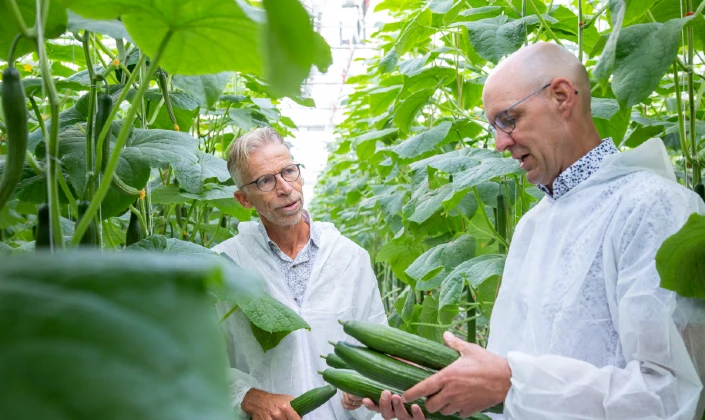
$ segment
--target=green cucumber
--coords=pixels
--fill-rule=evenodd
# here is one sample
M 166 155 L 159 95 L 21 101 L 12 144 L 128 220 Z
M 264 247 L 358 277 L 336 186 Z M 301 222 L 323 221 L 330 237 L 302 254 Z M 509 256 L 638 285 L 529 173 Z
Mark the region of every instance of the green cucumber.
M 694 190 L 704 201 L 705 199 L 705 187 L 702 182 L 697 184 L 694 186 Z
M 290 404 L 295 411 L 301 416 L 307 414 L 321 406 L 329 400 L 337 393 L 337 389 L 331 385 L 326 385 L 308 391 L 292 400 Z
M 345 369 L 351 369 L 351 367 L 337 355 L 335 353 L 331 353 L 326 356 L 321 355 L 321 358 L 325 359 L 327 365 L 334 368 Z
M 98 147 L 97 141 L 103 128 L 104 127 L 111 112 L 112 111 L 113 103 L 112 97 L 107 92 L 99 95 L 98 98 L 98 105 L 95 119 L 94 138 L 94 144 Z M 101 168 L 99 168 L 100 172 L 104 172 L 106 166 L 110 156 L 110 133 L 105 138 L 103 144 L 101 145 Z
M 97 228 L 94 220 L 92 220 L 88 226 L 85 232 L 80 241 L 81 245 L 93 246 L 94 247 L 99 244 L 99 236 Z M 90 203 L 86 201 L 80 201 L 78 204 L 78 217 L 77 222 L 80 222 L 84 215 Z
M 38 207 L 35 238 L 35 250 L 43 248 L 51 248 L 50 216 L 49 207 L 45 202 Z
M 126 241 L 125 246 L 127 247 L 131 245 L 144 239 L 144 234 L 143 229 L 141 223 L 139 219 L 135 213 L 131 212 L 130 221 L 127 229 L 126 236 Z M 139 198 L 136 202 L 136 204 L 139 204 Z
M 343 342 L 338 342 L 335 347 L 335 353 L 346 363 L 352 368 L 363 375 L 371 379 L 398 389 L 406 390 L 432 375 L 434 372 L 413 366 L 375 351 Z
M 28 117 L 24 90 L 19 72 L 10 61 L 2 76 L 2 110 L 4 117 L 5 131 L 7 135 L 7 154 L 3 171 L 0 177 L 0 210 L 7 203 L 13 194 L 20 180 L 27 150 L 28 138 Z
M 451 364 L 461 356 L 457 351 L 438 343 L 388 326 L 360 321 L 339 321 L 343 326 L 345 332 L 372 350 L 391 355 L 433 369 L 441 369 Z
M 321 373 L 325 381 L 329 383 L 342 391 L 355 396 L 363 398 L 368 398 L 378 404 L 382 391 L 387 390 L 395 394 L 401 395 L 403 391 L 393 389 L 380 383 L 365 377 L 359 373 L 352 370 L 328 368 Z M 410 411 L 412 404 L 416 404 L 420 407 L 426 418 L 434 420 L 457 420 L 462 419 L 455 415 L 443 415 L 439 413 L 428 413 L 425 408 L 424 402 L 419 399 L 407 404 L 406 402 L 405 407 Z

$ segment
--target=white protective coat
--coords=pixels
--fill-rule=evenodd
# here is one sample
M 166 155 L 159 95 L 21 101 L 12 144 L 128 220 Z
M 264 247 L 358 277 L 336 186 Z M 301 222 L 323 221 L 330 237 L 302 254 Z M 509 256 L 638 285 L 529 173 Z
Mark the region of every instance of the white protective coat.
M 507 358 L 512 372 L 512 385 L 505 402 L 505 417 L 518 420 L 663 419 L 694 420 L 697 405 L 698 416 L 702 415 L 704 400 L 698 405 L 705 368 L 705 302 L 681 297 L 659 286 L 660 280 L 655 265 L 655 255 L 662 242 L 681 228 L 693 212 L 705 213 L 705 205 L 696 194 L 677 184 L 666 150 L 659 139 L 651 139 L 636 149 L 606 157 L 597 172 L 555 202 L 546 197 L 522 218 L 512 239 L 499 294 L 493 310 L 488 350 Z
M 320 232 L 321 242 L 301 308 L 296 304 L 256 222 L 239 223 L 239 234 L 213 248 L 217 252 L 224 252 L 240 266 L 261 276 L 270 295 L 296 312 L 310 325 L 312 331 L 298 330 L 285 337 L 274 349 L 264 352 L 252 334 L 249 322 L 241 311 L 235 311 L 223 324 L 226 336 L 230 366 L 232 405 L 238 418 L 249 418 L 242 411 L 240 406 L 244 396 L 252 387 L 272 393 L 296 396 L 325 384 L 318 371 L 327 368 L 325 360 L 320 357 L 334 351 L 329 341 L 355 341 L 345 334 L 338 320 L 358 320 L 386 324 L 386 319 L 376 278 L 371 266 L 369 253 L 345 237 L 330 223 L 314 222 Z M 363 407 L 353 411 L 343 410 L 340 392 L 328 402 L 303 418 L 309 420 L 371 419 L 375 414 Z M 227 313 L 231 305 L 222 303 L 216 307 L 220 317 Z

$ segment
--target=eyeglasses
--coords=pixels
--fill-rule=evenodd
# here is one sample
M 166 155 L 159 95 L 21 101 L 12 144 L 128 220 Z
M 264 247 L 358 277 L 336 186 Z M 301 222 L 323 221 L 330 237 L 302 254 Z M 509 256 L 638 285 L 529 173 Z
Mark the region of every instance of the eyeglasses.
M 277 181 L 276 175 L 280 175 L 286 182 L 294 182 L 300 177 L 300 164 L 292 164 L 285 167 L 280 173 L 264 175 L 252 182 L 243 185 L 237 188 L 241 189 L 247 185 L 256 184 L 259 189 L 264 192 L 270 192 L 275 188 Z
M 516 125 L 515 121 L 508 113 L 510 110 L 539 93 L 551 85 L 552 82 L 543 86 L 517 102 L 495 116 L 494 123 L 490 123 L 490 130 L 492 134 L 496 134 L 496 127 L 507 134 L 509 134 L 515 129 Z M 575 90 L 575 94 L 577 95 L 579 91 Z

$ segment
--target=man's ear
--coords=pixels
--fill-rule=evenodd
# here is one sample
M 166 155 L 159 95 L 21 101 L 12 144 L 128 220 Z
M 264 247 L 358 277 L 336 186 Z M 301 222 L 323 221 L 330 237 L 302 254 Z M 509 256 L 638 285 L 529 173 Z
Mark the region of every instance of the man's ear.
M 568 80 L 564 78 L 558 78 L 553 81 L 552 86 L 554 97 L 557 103 L 558 108 L 562 114 L 568 117 L 578 104 L 579 100 L 578 93 L 572 83 Z
M 246 195 L 242 190 L 236 190 L 234 193 L 234 197 L 243 207 L 248 209 L 253 207 L 253 205 L 249 200 Z

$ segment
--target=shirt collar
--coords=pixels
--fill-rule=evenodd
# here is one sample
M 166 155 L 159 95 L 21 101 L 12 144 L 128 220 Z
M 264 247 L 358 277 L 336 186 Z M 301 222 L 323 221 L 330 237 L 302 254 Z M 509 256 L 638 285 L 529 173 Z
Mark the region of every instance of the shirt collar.
M 320 247 L 320 233 L 317 226 L 313 223 L 310 215 L 307 210 L 302 210 L 302 217 L 305 222 L 310 226 L 310 242 L 311 240 L 315 246 Z M 275 242 L 270 239 L 267 233 L 266 229 L 262 223 L 258 223 L 258 230 L 262 233 L 266 242 L 270 247 L 274 245 L 278 247 Z
M 553 200 L 557 200 L 581 183 L 586 180 L 597 171 L 604 157 L 618 152 L 618 151 L 611 138 L 606 138 L 596 147 L 569 167 L 559 175 L 553 183 L 553 194 L 546 185 L 537 185 L 537 187 Z

